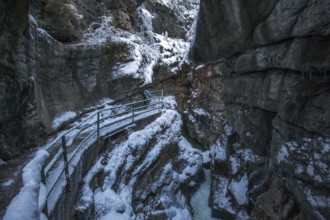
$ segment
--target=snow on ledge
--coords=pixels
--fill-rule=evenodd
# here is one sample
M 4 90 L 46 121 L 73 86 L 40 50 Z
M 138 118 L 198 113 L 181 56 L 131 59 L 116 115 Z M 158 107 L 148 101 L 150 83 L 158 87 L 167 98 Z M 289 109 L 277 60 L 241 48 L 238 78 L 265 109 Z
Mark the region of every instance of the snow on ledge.
M 63 123 L 71 119 L 76 117 L 76 113 L 72 111 L 68 111 L 66 112 L 65 112 L 60 115 L 56 116 L 52 123 L 52 128 L 55 129 L 59 128 Z
M 43 164 L 45 160 L 49 155 L 47 151 L 43 150 L 39 150 L 36 154 L 35 158 L 28 163 L 23 169 L 23 172 L 22 176 L 23 180 L 23 186 L 20 191 L 11 202 L 7 208 L 7 210 L 3 219 L 6 220 L 33 220 L 38 219 L 41 211 L 38 203 L 39 193 L 40 188 L 42 187 L 40 174 Z

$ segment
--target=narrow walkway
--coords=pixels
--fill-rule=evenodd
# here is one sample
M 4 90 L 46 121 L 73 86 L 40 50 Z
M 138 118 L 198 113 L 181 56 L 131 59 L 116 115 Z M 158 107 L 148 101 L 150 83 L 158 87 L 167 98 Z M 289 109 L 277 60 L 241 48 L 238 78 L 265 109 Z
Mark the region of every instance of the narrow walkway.
M 0 172 L 0 203 L 0 220 L 4 217 L 7 207 L 15 196 L 20 192 L 24 191 L 23 183 L 24 182 L 23 170 L 26 165 L 36 157 L 38 150 L 43 149 L 49 153 L 49 157 L 45 162 L 46 191 L 45 192 L 47 200 L 50 206 L 46 211 L 51 211 L 58 198 L 66 185 L 66 170 L 71 174 L 78 163 L 82 154 L 91 146 L 100 139 L 115 133 L 132 125 L 136 122 L 157 114 L 161 112 L 162 104 L 162 96 L 150 99 L 124 105 L 113 108 L 101 109 L 94 113 L 90 113 L 83 118 L 83 122 L 79 124 L 75 123 L 73 128 L 58 133 L 56 137 L 43 146 L 8 162 L 6 165 L 1 167 Z M 62 155 L 65 154 L 63 150 L 63 143 L 65 143 L 67 154 L 67 161 L 63 160 Z

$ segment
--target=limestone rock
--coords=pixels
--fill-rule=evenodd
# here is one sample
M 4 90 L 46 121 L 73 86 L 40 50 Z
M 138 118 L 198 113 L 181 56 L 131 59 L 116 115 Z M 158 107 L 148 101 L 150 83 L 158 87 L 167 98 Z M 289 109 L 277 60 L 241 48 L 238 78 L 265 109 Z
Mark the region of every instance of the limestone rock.
M 224 0 L 220 1 L 215 1 L 201 2 L 200 13 L 196 33 L 196 41 L 194 46 L 195 58 L 196 61 L 207 61 L 219 59 L 221 57 L 227 57 L 251 49 L 265 45 L 270 45 L 277 42 L 283 41 L 283 43 L 289 42 L 294 38 L 299 38 L 305 36 L 320 36 L 324 37 L 329 35 L 329 22 L 330 16 L 327 12 L 330 3 L 326 1 L 295 0 L 290 3 L 284 0 L 274 0 L 266 2 L 261 2 L 257 0 L 250 1 L 248 3 L 237 0 L 231 1 Z M 299 56 L 304 54 L 298 52 Z M 313 46 L 318 46 L 315 42 Z
M 284 188 L 273 188 L 275 189 L 270 189 L 265 193 L 264 193 L 259 197 L 255 206 L 256 207 L 253 212 L 252 215 L 252 219 L 289 219 L 296 210 L 295 209 L 293 198 Z
M 255 0 L 247 2 L 223 0 L 219 1 L 202 1 L 197 25 L 196 38 L 192 52 L 196 63 L 204 62 L 210 64 L 222 61 L 228 70 L 224 76 L 223 90 L 226 118 L 245 144 L 256 153 L 266 158 L 263 163 L 265 168 L 259 174 L 266 173 L 270 176 L 283 176 L 283 183 L 272 181 L 259 187 L 257 182 L 253 182 L 254 172 L 248 172 L 250 193 L 253 193 L 251 207 L 254 218 L 258 219 L 271 218 L 300 218 L 304 215 L 309 218 L 325 219 L 329 214 L 325 207 L 329 204 L 329 188 L 328 181 L 329 165 L 327 161 L 330 117 L 328 117 L 330 103 L 329 84 L 330 80 L 329 76 L 330 64 L 328 53 L 330 46 L 329 42 L 330 30 L 330 14 L 326 12 L 330 5 L 329 1 L 296 0 L 292 1 L 278 0 L 263 2 Z M 264 200 L 272 190 L 278 191 L 281 184 L 287 185 L 286 193 L 279 191 L 279 197 L 273 197 L 268 201 Z M 284 211 L 288 204 L 280 201 L 290 198 L 298 208 L 289 215 Z M 259 190 L 252 192 L 255 185 Z M 274 210 L 271 215 L 270 209 Z M 262 206 L 259 210 L 258 205 Z
M 0 51 L 2 55 L 0 62 L 0 125 L 0 152 L 2 159 L 7 160 L 21 153 L 34 143 L 40 140 L 44 133 L 39 123 L 40 121 L 35 113 L 36 109 L 35 103 L 34 88 L 32 77 L 33 72 L 34 58 L 32 39 L 33 26 L 29 26 L 29 17 L 28 15 L 29 5 L 27 1 L 22 2 L 18 1 L 0 1 L 1 8 L 0 21 L 1 30 L 0 39 L 2 43 L 0 47 Z
M 224 104 L 221 98 L 223 90 L 223 77 L 222 73 L 219 69 L 220 64 L 212 66 L 206 66 L 198 67 L 191 72 L 189 78 L 192 88 L 193 88 L 190 94 L 187 106 L 184 112 L 186 119 L 186 125 L 190 136 L 194 138 L 205 147 L 208 149 L 210 145 L 214 143 L 219 138 L 219 134 L 224 131 L 225 120 L 223 114 Z

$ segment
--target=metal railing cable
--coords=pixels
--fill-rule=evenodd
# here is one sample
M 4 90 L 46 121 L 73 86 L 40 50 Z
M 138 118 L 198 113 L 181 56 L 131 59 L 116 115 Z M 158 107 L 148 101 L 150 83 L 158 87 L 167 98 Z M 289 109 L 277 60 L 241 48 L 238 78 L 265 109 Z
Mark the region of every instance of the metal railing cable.
M 99 144 L 102 137 L 110 133 L 114 133 L 117 131 L 134 123 L 137 117 L 146 114 L 146 118 L 154 114 L 147 114 L 158 109 L 159 113 L 163 107 L 163 90 L 159 91 L 147 92 L 146 99 L 121 105 L 99 110 L 77 125 L 70 129 L 66 132 L 53 140 L 47 147 L 47 151 L 54 151 L 52 159 L 47 165 L 42 168 L 41 175 L 41 181 L 48 189 L 46 196 L 46 202 L 42 212 L 48 217 L 48 206 L 47 201 L 50 196 L 65 173 L 66 184 L 67 190 L 70 191 L 70 177 L 69 166 L 80 150 L 86 143 L 89 140 L 93 138 L 95 143 Z M 47 175 L 56 170 L 57 169 L 61 169 L 55 180 L 52 175 L 52 182 L 48 187 L 47 186 Z M 102 129 L 118 124 L 127 121 L 127 123 L 117 127 L 110 131 L 104 135 L 101 134 Z M 69 148 L 76 144 L 77 145 L 72 151 L 70 155 L 68 153 L 68 148 Z M 68 135 L 75 130 L 79 130 L 74 134 Z M 83 132 L 90 132 L 85 134 L 88 136 L 83 136 Z M 67 140 L 67 136 L 71 136 L 69 140 Z M 60 157 L 64 157 L 61 163 Z M 79 140 L 82 136 L 83 140 Z M 106 115 L 105 112 L 109 112 Z M 61 143 L 57 143 L 60 141 L 61 139 Z M 79 143 L 75 143 L 76 140 Z M 56 149 L 52 149 L 53 146 Z

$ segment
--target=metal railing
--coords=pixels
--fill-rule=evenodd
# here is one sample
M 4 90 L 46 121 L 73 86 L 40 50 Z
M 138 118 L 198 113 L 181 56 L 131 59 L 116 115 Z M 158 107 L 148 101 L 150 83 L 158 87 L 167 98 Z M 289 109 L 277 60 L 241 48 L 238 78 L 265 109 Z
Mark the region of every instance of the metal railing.
M 67 191 L 71 191 L 70 180 L 69 165 L 82 147 L 89 140 L 96 134 L 96 142 L 99 146 L 102 137 L 101 133 L 102 129 L 127 121 L 128 122 L 103 135 L 104 136 L 114 133 L 134 123 L 138 116 L 157 110 L 159 114 L 163 106 L 163 90 L 158 91 L 149 91 L 144 93 L 146 99 L 122 105 L 100 110 L 95 113 L 83 121 L 55 139 L 48 145 L 47 150 L 50 155 L 50 160 L 46 161 L 47 166 L 44 166 L 41 171 L 41 182 L 48 188 L 46 197 L 46 201 L 42 212 L 48 217 L 48 206 L 47 201 L 59 182 L 63 174 L 65 174 Z M 52 171 L 61 166 L 63 162 L 63 167 L 57 176 L 53 181 L 52 185 L 46 186 L 48 176 Z M 72 151 L 70 157 L 68 151 Z M 146 115 L 148 117 L 155 114 Z M 78 139 L 82 136 L 82 140 Z M 61 156 L 63 160 L 61 164 Z M 84 131 L 86 136 L 84 138 Z

